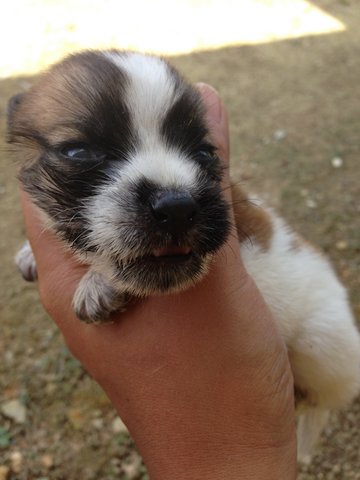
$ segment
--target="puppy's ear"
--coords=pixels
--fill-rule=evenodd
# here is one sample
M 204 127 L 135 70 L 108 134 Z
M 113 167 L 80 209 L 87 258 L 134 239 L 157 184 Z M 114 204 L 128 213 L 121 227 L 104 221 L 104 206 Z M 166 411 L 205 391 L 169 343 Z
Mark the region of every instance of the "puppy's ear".
M 19 93 L 10 98 L 8 102 L 6 111 L 7 117 L 7 127 L 9 132 L 11 132 L 11 127 L 12 129 L 13 123 L 14 115 L 19 106 L 20 105 L 25 94 L 23 93 Z

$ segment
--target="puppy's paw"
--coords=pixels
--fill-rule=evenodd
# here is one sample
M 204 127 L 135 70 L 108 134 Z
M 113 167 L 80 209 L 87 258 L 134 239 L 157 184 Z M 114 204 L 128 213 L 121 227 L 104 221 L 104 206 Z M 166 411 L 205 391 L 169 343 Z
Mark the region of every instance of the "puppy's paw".
M 28 239 L 18 252 L 15 257 L 15 262 L 23 278 L 27 281 L 37 281 L 37 273 L 36 262 L 30 245 Z
M 82 278 L 73 298 L 73 307 L 76 314 L 79 319 L 87 323 L 99 324 L 109 321 L 110 314 L 115 311 L 124 311 L 128 302 L 128 295 L 119 293 L 103 275 L 95 271 L 89 270 L 86 275 Z

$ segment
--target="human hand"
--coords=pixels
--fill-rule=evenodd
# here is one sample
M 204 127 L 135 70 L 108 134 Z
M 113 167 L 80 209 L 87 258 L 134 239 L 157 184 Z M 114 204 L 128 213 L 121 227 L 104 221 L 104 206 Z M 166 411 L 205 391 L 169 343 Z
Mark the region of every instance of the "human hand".
M 285 347 L 275 327 L 271 314 L 255 285 L 242 264 L 236 235 L 231 235 L 227 243 L 215 257 L 209 275 L 197 285 L 179 294 L 143 299 L 123 313 L 114 315 L 114 323 L 97 326 L 84 324 L 75 317 L 71 305 L 72 296 L 87 267 L 79 264 L 50 231 L 45 231 L 35 209 L 26 194 L 22 193 L 23 207 L 27 232 L 37 263 L 39 292 L 43 304 L 62 332 L 69 348 L 106 392 L 135 439 L 153 480 L 214 479 L 288 479 L 296 477 L 293 384 Z M 207 111 L 207 119 L 221 158 L 227 163 L 229 155 L 226 112 L 216 92 L 206 85 L 199 85 Z M 226 177 L 224 189 L 230 201 L 229 181 Z

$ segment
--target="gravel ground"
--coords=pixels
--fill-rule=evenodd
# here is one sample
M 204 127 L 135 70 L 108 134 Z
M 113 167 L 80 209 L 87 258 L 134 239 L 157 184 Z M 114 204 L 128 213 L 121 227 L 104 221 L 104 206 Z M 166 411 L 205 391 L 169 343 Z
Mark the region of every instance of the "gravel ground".
M 173 62 L 193 81 L 207 81 L 219 90 L 229 109 L 231 126 L 233 174 L 265 197 L 307 238 L 318 245 L 331 257 L 340 276 L 348 287 L 355 314 L 360 322 L 360 161 L 360 81 L 360 10 L 355 1 L 313 1 L 347 26 L 343 32 L 256 45 L 227 48 L 175 57 Z M 2 234 L 0 238 L 1 269 L 0 312 L 1 331 L 0 346 L 0 480 L 112 480 L 147 479 L 147 474 L 131 438 L 104 395 L 65 348 L 61 337 L 39 304 L 36 287 L 21 282 L 13 265 L 12 257 L 24 238 L 15 177 L 15 167 L 4 146 L 0 144 L 0 226 Z M 329 479 L 360 480 L 360 397 L 345 411 L 334 413 L 311 464 L 300 468 L 299 480 Z M 5 103 L 7 98 L 30 85 L 34 77 L 14 76 L 0 81 L 0 137 L 4 138 Z

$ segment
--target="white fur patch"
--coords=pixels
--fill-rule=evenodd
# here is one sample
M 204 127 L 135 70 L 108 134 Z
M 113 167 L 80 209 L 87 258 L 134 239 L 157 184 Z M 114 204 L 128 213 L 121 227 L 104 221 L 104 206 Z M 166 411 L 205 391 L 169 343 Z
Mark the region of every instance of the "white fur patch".
M 182 92 L 181 86 L 176 86 L 174 78 L 166 62 L 159 58 L 136 53 L 122 54 L 107 52 L 105 56 L 118 66 L 121 71 L 125 72 L 129 83 L 126 88 L 126 95 L 125 102 L 131 113 L 133 125 L 140 143 L 135 152 L 129 159 L 129 163 L 121 171 L 121 178 L 136 182 L 142 178 L 153 182 L 160 187 L 169 188 L 182 188 L 189 189 L 194 188 L 199 169 L 195 164 L 187 159 L 185 155 L 173 148 L 167 147 L 160 133 L 161 124 L 167 112 L 180 96 Z
M 293 243 L 296 236 L 281 219 L 277 217 L 269 210 L 274 223 L 274 233 L 270 249 L 265 252 L 255 244 L 246 243 L 241 246 L 242 257 L 247 270 L 255 280 L 273 314 L 282 335 L 288 347 L 296 385 L 309 393 L 313 402 L 323 408 L 342 408 L 360 389 L 360 337 L 350 310 L 345 289 L 338 280 L 328 260 L 310 246 L 304 245 L 298 250 L 294 250 Z
M 181 89 L 175 89 L 175 81 L 166 63 L 159 58 L 136 53 L 126 54 L 119 54 L 108 52 L 104 54 L 125 73 L 129 80 L 129 84 L 126 91 L 127 98 L 124 100 L 132 114 L 132 119 L 134 123 L 134 127 L 142 143 L 147 144 L 152 142 L 156 136 L 160 121 L 171 106 L 179 97 L 181 93 Z
M 152 182 L 161 188 L 176 188 L 190 190 L 190 191 L 196 187 L 196 180 L 199 173 L 199 168 L 195 163 L 188 160 L 184 155 L 177 151 L 168 149 L 160 142 L 152 149 L 141 149 L 134 154 L 130 159 L 130 163 L 121 171 L 121 177 L 127 182 L 136 182 L 143 178 Z
M 305 409 L 300 411 L 297 430 L 298 444 L 298 456 L 301 461 L 310 457 L 328 417 L 328 409 L 343 408 L 360 392 L 360 337 L 350 310 L 345 289 L 338 280 L 331 266 L 325 257 L 305 243 L 299 248 L 294 248 L 294 241 L 298 237 L 269 209 L 274 228 L 274 232 L 270 247 L 267 252 L 254 242 L 248 242 L 241 245 L 241 254 L 246 268 L 255 281 L 272 312 L 276 323 L 288 349 L 290 362 L 296 386 L 306 393 Z
M 81 280 L 78 286 L 73 299 L 73 307 L 75 312 L 79 318 L 88 323 L 101 323 L 105 321 L 112 311 L 121 310 L 126 304 L 125 299 L 102 274 L 92 269 L 90 269 Z

